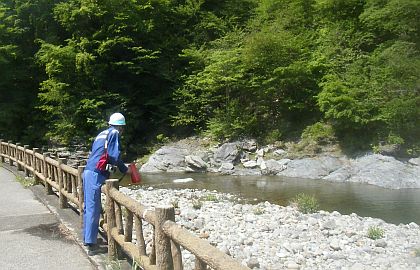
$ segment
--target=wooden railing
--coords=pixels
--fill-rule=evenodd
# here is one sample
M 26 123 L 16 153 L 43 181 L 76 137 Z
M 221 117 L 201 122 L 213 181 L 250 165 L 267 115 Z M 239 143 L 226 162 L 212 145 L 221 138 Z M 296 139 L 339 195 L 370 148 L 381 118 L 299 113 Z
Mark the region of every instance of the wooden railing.
M 182 258 L 182 248 L 192 253 L 195 257 L 195 270 L 203 270 L 208 268 L 232 270 L 249 269 L 233 259 L 229 256 L 175 223 L 175 212 L 173 206 L 159 206 L 154 209 L 147 208 L 135 200 L 119 191 L 118 179 L 109 179 L 101 189 L 106 195 L 105 215 L 101 223 L 103 230 L 107 233 L 108 247 L 108 256 L 112 259 L 118 258 L 122 251 L 135 261 L 143 270 L 157 270 L 184 269 Z M 38 148 L 29 149 L 28 145 L 23 146 L 18 143 L 14 144 L 10 141 L 6 142 L 0 139 L 0 158 L 2 163 L 8 162 L 10 166 L 15 166 L 27 176 L 33 175 L 36 184 L 43 184 L 47 194 L 58 193 L 59 203 L 60 208 L 67 208 L 71 202 L 78 208 L 81 222 L 83 219 L 83 183 L 82 174 L 84 167 L 80 166 L 76 169 L 66 165 L 66 159 L 60 158 L 55 159 L 39 152 Z M 144 233 L 145 226 L 151 226 L 153 234 L 149 251 L 147 255 Z

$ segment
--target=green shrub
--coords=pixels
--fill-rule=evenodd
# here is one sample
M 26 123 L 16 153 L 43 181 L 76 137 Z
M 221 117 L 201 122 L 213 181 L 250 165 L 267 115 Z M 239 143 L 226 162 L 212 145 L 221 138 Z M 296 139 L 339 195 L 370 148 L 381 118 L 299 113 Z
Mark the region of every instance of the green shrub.
M 384 237 L 384 231 L 383 229 L 376 226 L 372 226 L 370 227 L 369 227 L 367 235 L 370 239 L 376 240 Z
M 254 212 L 255 215 L 261 215 L 265 212 L 263 208 L 259 207 L 258 207 L 256 208 L 255 208 L 253 212 Z
M 168 137 L 163 134 L 158 134 L 156 137 L 157 142 L 161 144 L 165 144 L 169 142 L 170 142 L 170 141 L 169 137 Z
M 299 210 L 300 211 L 305 214 L 317 212 L 319 209 L 319 205 L 316 199 L 313 195 L 309 195 L 302 193 L 298 193 L 291 201 L 292 204 L 296 204 Z
M 171 201 L 172 206 L 175 208 L 179 208 L 179 199 L 177 198 L 173 198 Z
M 314 124 L 305 128 L 301 136 L 301 139 L 309 143 L 314 143 L 325 144 L 334 142 L 336 140 L 333 127 L 329 124 L 324 123 L 320 122 L 318 122 Z
M 192 204 L 193 204 L 193 208 L 196 209 L 200 209 L 202 206 L 202 201 L 198 199 L 193 199 Z

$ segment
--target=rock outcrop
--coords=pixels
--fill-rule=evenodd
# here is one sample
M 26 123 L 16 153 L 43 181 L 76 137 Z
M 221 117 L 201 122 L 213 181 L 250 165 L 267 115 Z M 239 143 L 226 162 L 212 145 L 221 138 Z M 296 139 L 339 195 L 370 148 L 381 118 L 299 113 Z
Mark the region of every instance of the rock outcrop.
M 162 147 L 151 156 L 148 161 L 141 167 L 140 171 L 145 172 L 205 172 L 235 175 L 275 175 L 299 178 L 314 179 L 321 179 L 338 182 L 352 182 L 365 183 L 393 189 L 408 188 L 420 188 L 420 158 L 413 158 L 407 161 L 401 161 L 393 157 L 380 154 L 367 153 L 356 158 L 351 158 L 341 155 L 324 153 L 317 156 L 300 158 L 293 158 L 287 157 L 287 151 L 273 146 L 257 147 L 253 140 L 246 141 L 225 143 L 217 147 L 210 147 L 206 149 L 188 146 L 188 144 L 182 144 Z

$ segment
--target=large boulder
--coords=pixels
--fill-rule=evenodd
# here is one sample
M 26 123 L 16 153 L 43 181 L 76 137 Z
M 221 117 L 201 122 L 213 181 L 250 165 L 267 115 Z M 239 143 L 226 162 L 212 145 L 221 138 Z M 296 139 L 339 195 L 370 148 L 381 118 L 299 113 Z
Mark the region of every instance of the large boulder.
M 185 158 L 185 162 L 187 166 L 187 171 L 196 172 L 200 172 L 205 171 L 208 166 L 206 162 L 199 156 L 195 155 L 187 155 Z
M 343 165 L 343 161 L 336 157 L 330 156 L 318 156 L 320 157 L 302 158 L 304 159 L 291 160 L 286 164 L 283 165 L 287 167 L 276 175 L 280 175 L 290 177 L 308 178 L 313 179 L 320 179 L 328 175 L 332 172 L 342 167 Z
M 415 165 L 397 160 L 393 157 L 376 154 L 368 155 L 350 161 L 349 165 L 343 167 L 329 175 L 324 179 L 333 180 L 355 182 L 371 184 L 388 188 L 396 189 L 403 188 L 420 188 L 420 166 Z
M 163 171 L 172 172 L 182 172 L 186 170 L 185 156 L 188 155 L 187 150 L 173 147 L 166 147 L 164 146 L 154 153 L 145 164 L 141 167 L 140 172 L 159 172 Z
M 290 159 L 284 159 L 280 160 L 268 159 L 270 160 L 263 161 L 260 166 L 262 174 L 267 175 L 276 175 L 287 168 L 287 163 L 291 162 L 290 161 Z
M 236 164 L 243 157 L 243 153 L 240 147 L 239 143 L 233 142 L 235 143 L 226 143 L 221 146 L 217 149 L 215 150 L 213 158 L 215 163 L 220 165 L 221 164 L 226 162 Z

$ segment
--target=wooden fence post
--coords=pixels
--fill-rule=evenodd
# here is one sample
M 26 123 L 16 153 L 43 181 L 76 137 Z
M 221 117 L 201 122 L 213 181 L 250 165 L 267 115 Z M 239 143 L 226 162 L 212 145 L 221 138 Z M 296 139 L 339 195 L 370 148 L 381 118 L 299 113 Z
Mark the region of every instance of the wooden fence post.
M 19 148 L 21 145 L 21 143 L 16 143 L 16 157 L 17 169 L 18 171 L 22 171 L 22 166 L 19 162 L 19 161 L 23 161 L 21 159 L 21 153 L 19 149 Z
M 4 150 L 3 143 L 3 139 L 0 139 L 0 148 L 1 162 L 4 163 L 5 161 L 5 157 L 3 155 L 4 153 L 3 148 Z
M 28 165 L 29 166 L 28 160 L 28 156 L 26 152 L 27 148 L 28 150 L 29 145 L 24 145 L 24 156 L 23 156 L 25 167 L 24 165 L 24 169 L 25 177 L 26 175 L 28 178 L 29 175 Z
M 47 178 L 50 178 L 51 176 L 51 174 L 50 174 L 47 161 L 46 162 L 47 154 L 45 153 L 43 153 L 43 163 L 45 182 L 45 191 L 47 195 L 52 195 L 53 193 L 52 186 L 48 183 Z
M 194 270 L 207 270 L 207 265 L 196 256 L 195 259 L 195 263 Z
M 12 157 L 12 149 L 10 145 L 12 144 L 12 141 L 9 140 L 8 143 L 8 147 L 7 145 L 8 150 L 9 164 L 11 166 L 13 166 L 13 161 L 11 157 Z
M 159 270 L 173 270 L 174 268 L 171 250 L 171 242 L 169 237 L 167 237 L 162 228 L 164 222 L 171 219 L 174 214 L 174 208 L 171 206 L 160 206 L 155 209 L 156 217 L 155 234 L 156 256 L 156 264 Z
M 77 184 L 78 188 L 78 194 L 79 206 L 80 224 L 83 225 L 84 213 L 84 197 L 83 178 L 83 173 L 85 166 L 78 166 Z
M 40 182 L 40 180 L 36 173 L 40 171 L 39 168 L 39 161 L 37 161 L 36 154 L 37 153 L 39 152 L 39 148 L 33 148 L 33 164 L 32 162 L 33 170 L 33 176 L 35 181 L 35 185 L 39 184 Z
M 64 184 L 63 171 L 61 167 L 63 163 L 64 164 L 66 163 L 65 158 L 58 158 L 58 173 L 59 191 L 59 207 L 62 208 L 66 208 L 68 207 L 68 203 L 67 199 L 64 195 L 63 193 L 64 189 Z
M 115 240 L 112 236 L 111 232 L 116 226 L 115 203 L 113 199 L 112 199 L 110 195 L 110 191 L 113 187 L 114 188 L 118 189 L 119 185 L 118 183 L 119 183 L 118 179 L 109 179 L 111 180 L 106 180 L 106 207 L 107 223 L 108 227 L 107 231 L 108 249 L 108 257 L 112 260 L 116 259 L 118 254 L 117 251 L 117 244 Z
M 124 241 L 127 242 L 131 242 L 132 240 L 133 221 L 133 212 L 126 210 L 127 212 L 126 220 L 125 224 L 125 228 Z
M 116 203 L 115 202 L 116 206 L 115 210 L 116 214 L 116 224 L 119 234 L 124 234 L 123 222 L 122 215 L 122 208 L 120 204 Z
M 140 255 L 142 255 L 146 256 L 146 250 L 144 237 L 143 232 L 142 219 L 136 215 L 134 216 L 135 224 L 136 238 L 137 242 L 137 246 L 139 250 Z

